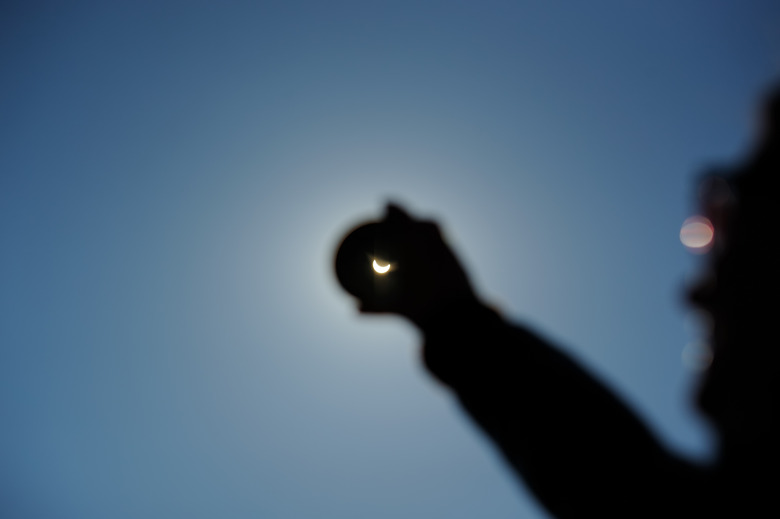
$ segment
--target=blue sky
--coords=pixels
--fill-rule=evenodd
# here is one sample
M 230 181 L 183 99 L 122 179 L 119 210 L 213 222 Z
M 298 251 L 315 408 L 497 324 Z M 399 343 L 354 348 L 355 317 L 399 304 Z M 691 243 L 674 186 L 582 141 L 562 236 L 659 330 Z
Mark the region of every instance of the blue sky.
M 712 438 L 688 402 L 695 375 L 681 364 L 681 350 L 696 337 L 680 297 L 697 263 L 678 242 L 679 225 L 692 209 L 693 181 L 705 165 L 734 161 L 750 142 L 757 99 L 780 71 L 780 7 L 770 0 L 745 2 L 452 2 L 219 2 L 4 3 L 0 10 L 0 506 L 7 517 L 64 518 L 251 518 L 546 517 L 445 390 L 427 376 L 419 363 L 417 332 L 395 318 L 360 318 L 331 275 L 333 250 L 344 231 L 362 218 L 378 216 L 388 198 L 403 202 L 416 214 L 439 218 L 485 298 L 501 306 L 508 316 L 542 331 L 619 391 L 671 448 L 702 458 L 712 449 Z

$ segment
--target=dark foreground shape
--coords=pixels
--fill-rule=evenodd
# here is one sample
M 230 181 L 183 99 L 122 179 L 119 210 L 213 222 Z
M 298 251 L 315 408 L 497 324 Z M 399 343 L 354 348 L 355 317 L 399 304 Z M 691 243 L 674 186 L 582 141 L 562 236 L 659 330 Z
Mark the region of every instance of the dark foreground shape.
M 666 450 L 628 407 L 587 372 L 546 341 L 524 327 L 513 325 L 479 300 L 460 265 L 435 224 L 414 219 L 397 206 L 389 206 L 386 218 L 357 228 L 344 239 L 336 257 L 336 274 L 343 287 L 360 301 L 363 312 L 396 313 L 409 318 L 424 334 L 423 357 L 430 372 L 453 390 L 468 413 L 496 443 L 509 462 L 546 508 L 558 518 L 780 517 L 778 493 L 780 462 L 780 342 L 776 325 L 780 296 L 776 232 L 780 227 L 780 127 L 780 89 L 767 105 L 764 131 L 755 148 L 734 170 L 707 178 L 702 210 L 714 225 L 716 240 L 709 254 L 709 265 L 690 295 L 693 304 L 710 315 L 714 324 L 710 339 L 714 360 L 702 378 L 696 401 L 719 434 L 719 453 L 710 465 L 697 465 Z M 392 267 L 382 275 L 373 269 L 373 260 Z

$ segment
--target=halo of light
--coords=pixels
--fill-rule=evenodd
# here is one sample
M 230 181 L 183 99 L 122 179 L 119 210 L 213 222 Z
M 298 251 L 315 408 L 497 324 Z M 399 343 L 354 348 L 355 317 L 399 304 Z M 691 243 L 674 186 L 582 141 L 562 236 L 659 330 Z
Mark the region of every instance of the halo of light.
M 373 261 L 373 268 L 376 273 L 380 274 L 384 274 L 388 272 L 390 270 L 391 264 L 389 263 L 385 265 L 380 265 L 375 258 Z
M 696 253 L 705 253 L 711 248 L 714 240 L 714 227 L 708 218 L 701 216 L 692 216 L 683 222 L 680 232 L 680 239 L 683 245 L 690 251 Z

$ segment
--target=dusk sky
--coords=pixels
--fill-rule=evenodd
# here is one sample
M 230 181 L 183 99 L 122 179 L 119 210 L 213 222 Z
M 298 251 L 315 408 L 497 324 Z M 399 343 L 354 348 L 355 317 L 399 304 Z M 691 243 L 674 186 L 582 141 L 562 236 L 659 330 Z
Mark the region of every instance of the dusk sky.
M 776 1 L 361 1 L 261 2 L 2 2 L 0 17 L 0 516 L 11 519 L 254 518 L 352 519 L 548 517 L 445 388 L 429 377 L 420 362 L 418 332 L 399 318 L 358 316 L 354 301 L 337 286 L 331 262 L 340 236 L 363 219 L 380 217 L 388 199 L 404 204 L 412 214 L 438 219 L 486 301 L 551 339 L 619 393 L 670 448 L 700 459 L 712 453 L 714 438 L 691 404 L 697 373 L 683 362 L 683 350 L 701 335 L 684 304 L 684 289 L 702 261 L 679 244 L 679 226 L 695 209 L 695 179 L 710 165 L 727 165 L 741 158 L 754 135 L 758 102 L 780 72 L 780 4 Z

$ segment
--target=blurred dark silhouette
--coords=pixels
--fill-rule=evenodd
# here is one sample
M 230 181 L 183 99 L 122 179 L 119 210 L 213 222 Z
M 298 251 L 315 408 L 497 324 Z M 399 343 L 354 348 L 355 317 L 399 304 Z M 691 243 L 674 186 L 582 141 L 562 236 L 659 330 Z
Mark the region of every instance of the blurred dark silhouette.
M 780 517 L 778 401 L 780 397 L 780 373 L 777 319 L 780 276 L 777 272 L 779 215 L 780 87 L 766 105 L 763 130 L 755 147 L 741 164 L 723 173 L 707 175 L 702 183 L 702 214 L 712 222 L 715 236 L 700 282 L 690 291 L 690 301 L 712 319 L 712 361 L 701 381 L 696 399 L 699 408 L 717 430 L 719 443 L 716 458 L 706 466 L 683 459 L 665 449 L 622 401 L 560 351 L 528 329 L 506 322 L 497 311 L 481 302 L 435 224 L 411 218 L 402 208 L 390 204 L 385 219 L 359 227 L 346 237 L 336 257 L 336 274 L 345 289 L 360 300 L 362 312 L 399 314 L 410 319 L 424 334 L 423 360 L 431 373 L 455 392 L 466 410 L 495 442 L 523 480 L 552 515 L 560 518 L 713 517 Z M 384 275 L 372 270 L 373 261 L 391 267 Z

